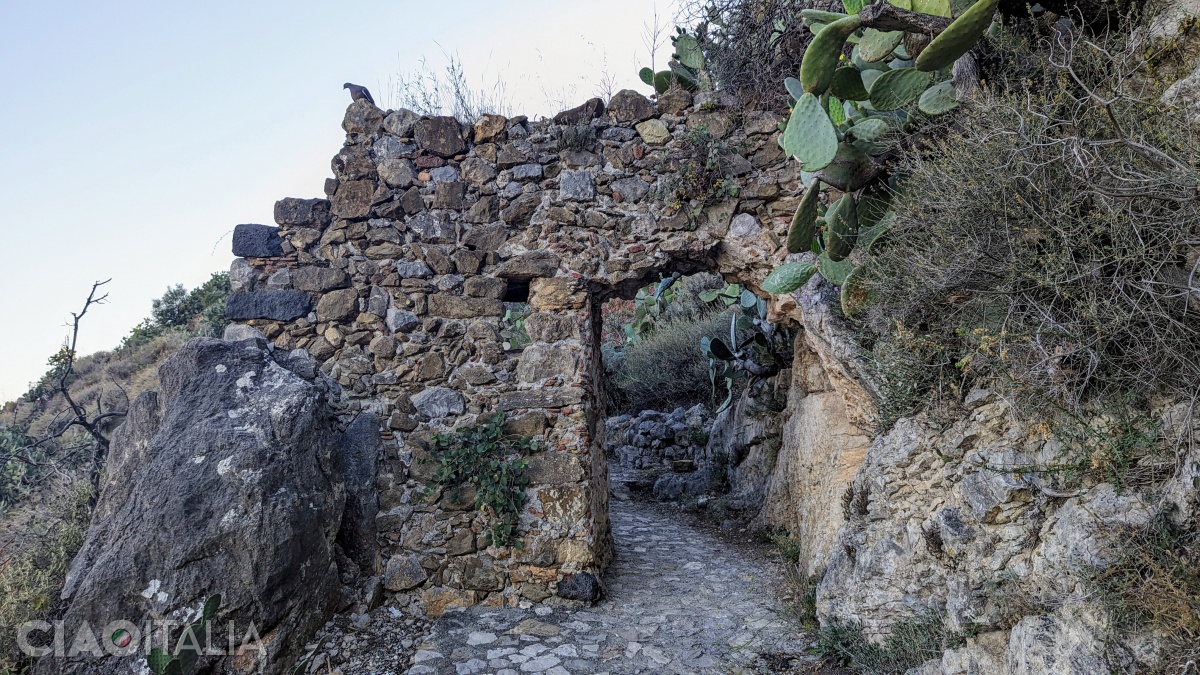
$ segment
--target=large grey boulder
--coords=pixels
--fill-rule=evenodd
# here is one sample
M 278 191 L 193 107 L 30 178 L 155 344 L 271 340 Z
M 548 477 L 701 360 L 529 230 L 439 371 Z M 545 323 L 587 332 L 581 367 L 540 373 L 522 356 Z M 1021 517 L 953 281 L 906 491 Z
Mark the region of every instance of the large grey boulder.
M 235 645 L 244 651 L 236 657 L 215 657 L 219 671 L 285 673 L 316 629 L 347 601 L 338 576 L 339 540 L 361 567 L 374 567 L 374 521 L 374 464 L 379 448 L 377 419 L 363 414 L 344 434 L 335 429 L 328 399 L 337 386 L 323 377 L 305 354 L 273 354 L 261 338 L 229 342 L 201 337 L 188 343 L 160 367 L 161 392 L 146 392 L 133 403 L 128 420 L 115 433 L 105 482 L 84 545 L 71 566 L 62 595 L 68 605 L 63 620 L 72 636 L 86 623 L 95 631 L 120 618 L 139 626 L 158 619 L 191 621 L 207 597 L 222 595 L 214 639 L 220 650 L 229 647 L 228 625 L 235 626 Z M 41 660 L 38 673 L 106 673 L 138 671 L 142 650 L 134 656 Z M 246 645 L 251 624 L 262 642 Z M 347 489 L 354 495 L 348 510 Z

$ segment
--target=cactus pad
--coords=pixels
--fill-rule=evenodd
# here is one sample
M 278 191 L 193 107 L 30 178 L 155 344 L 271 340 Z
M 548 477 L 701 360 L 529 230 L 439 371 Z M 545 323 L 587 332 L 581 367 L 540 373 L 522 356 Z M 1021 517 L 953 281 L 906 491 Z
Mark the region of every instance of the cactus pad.
M 661 71 L 655 74 L 653 78 L 654 87 L 657 93 L 660 94 L 664 93 L 668 90 L 675 79 L 674 75 L 675 74 L 668 70 L 669 71 Z
M 800 13 L 802 17 L 808 22 L 812 22 L 828 24 L 841 19 L 846 18 L 847 14 L 814 9 L 803 9 Z
M 804 53 L 799 75 L 805 91 L 819 95 L 825 93 L 831 82 L 847 38 L 861 26 L 861 19 L 855 14 L 829 24 L 817 34 Z
M 952 64 L 975 45 L 991 25 L 993 16 L 999 0 L 979 0 L 956 19 L 925 48 L 916 62 L 917 69 L 924 72 L 936 71 Z
M 865 153 L 853 145 L 846 143 L 842 143 L 837 146 L 836 153 L 832 161 L 819 172 L 818 176 L 824 182 L 844 192 L 851 192 L 859 190 L 865 186 L 878 175 L 878 168 L 874 161 Z
M 817 271 L 813 264 L 804 262 L 784 264 L 774 270 L 762 283 L 762 289 L 767 292 L 773 294 L 791 293 L 804 285 Z
M 915 100 L 922 94 L 928 85 L 931 75 L 912 68 L 903 68 L 883 73 L 873 84 L 870 91 L 872 105 L 878 110 L 882 111 L 895 110 L 903 107 Z
M 689 68 L 696 70 L 703 69 L 705 65 L 703 53 L 699 44 L 695 37 L 687 34 L 680 34 L 674 41 L 674 47 L 676 51 L 676 56 L 680 63 Z
M 653 86 L 654 82 L 654 73 L 651 68 L 647 67 L 643 67 L 639 72 L 639 76 L 642 81 L 648 85 Z
M 793 77 L 789 77 L 784 80 L 785 87 L 792 99 L 799 100 L 805 92 L 799 80 Z
M 871 62 L 878 62 L 888 57 L 903 40 L 904 35 L 903 31 L 893 31 L 885 32 L 874 29 L 867 29 L 858 45 L 859 54 L 864 61 Z
M 802 198 L 792 222 L 787 241 L 787 249 L 789 253 L 799 253 L 809 249 L 816 234 L 818 214 L 818 202 L 821 185 L 819 180 L 813 182 Z
M 862 75 L 858 68 L 848 66 L 839 68 L 835 72 L 829 90 L 831 94 L 843 100 L 864 101 L 869 98 L 869 94 L 863 82 Z
M 951 16 L 949 0 L 912 0 L 912 11 L 937 16 L 949 18 Z
M 800 161 L 805 171 L 816 171 L 824 168 L 833 161 L 838 150 L 837 132 L 825 109 L 818 98 L 810 93 L 806 93 L 796 102 L 789 119 L 787 128 L 781 138 L 781 145 L 786 153 Z
M 834 285 L 840 286 L 844 284 L 847 278 L 855 269 L 855 265 L 849 260 L 834 261 L 829 258 L 827 251 L 819 256 L 817 265 L 817 269 L 821 276 Z
M 828 226 L 827 231 L 826 253 L 831 260 L 836 262 L 845 259 L 853 248 L 858 229 L 857 205 L 856 201 L 852 195 L 846 194 L 831 206 L 826 216 Z
M 923 112 L 930 115 L 938 115 L 949 111 L 957 107 L 956 91 L 952 81 L 947 80 L 927 89 L 920 97 L 918 103 L 918 108 Z

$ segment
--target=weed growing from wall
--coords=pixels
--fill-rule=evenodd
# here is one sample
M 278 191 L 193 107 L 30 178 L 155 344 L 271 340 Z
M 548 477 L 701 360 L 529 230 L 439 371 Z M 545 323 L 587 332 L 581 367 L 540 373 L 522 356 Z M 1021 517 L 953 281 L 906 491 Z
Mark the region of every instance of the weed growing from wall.
M 431 460 L 437 463 L 431 481 L 443 489 L 460 490 L 469 485 L 475 490 L 474 506 L 484 515 L 487 522 L 486 543 L 497 546 L 520 546 L 517 536 L 520 513 L 526 499 L 525 489 L 529 484 L 526 456 L 540 449 L 532 438 L 506 436 L 503 430 L 504 413 L 500 412 L 486 418 L 479 425 L 457 429 L 451 434 L 435 433 L 431 440 Z

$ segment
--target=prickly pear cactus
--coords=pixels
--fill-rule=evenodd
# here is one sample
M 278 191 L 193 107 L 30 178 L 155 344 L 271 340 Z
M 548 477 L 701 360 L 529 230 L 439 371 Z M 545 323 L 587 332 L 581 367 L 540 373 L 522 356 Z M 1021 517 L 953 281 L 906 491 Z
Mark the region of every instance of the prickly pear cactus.
M 950 24 L 948 28 L 932 40 L 917 59 L 915 64 L 917 69 L 925 72 L 936 71 L 951 65 L 974 46 L 984 34 L 992 23 L 994 14 L 1000 0 L 979 0 Z
M 974 47 L 992 24 L 998 0 L 887 0 L 898 9 L 954 19 L 939 35 L 888 30 L 896 24 L 871 26 L 872 19 L 860 15 L 868 0 L 842 0 L 846 14 L 813 9 L 802 10 L 800 16 L 815 35 L 803 57 L 797 78 L 787 78 L 784 83 L 792 102 L 791 115 L 781 130 L 780 145 L 788 156 L 795 157 L 816 180 L 807 186 L 788 233 L 787 248 L 789 255 L 811 250 L 819 254 L 814 273 L 841 287 L 856 269 L 849 256 L 855 246 L 867 250 L 888 231 L 887 193 L 897 188 L 896 178 L 887 179 L 879 159 L 914 121 L 913 112 L 939 116 L 960 106 L 948 67 Z M 845 313 L 852 317 L 869 299 L 853 282 L 842 291 Z M 777 268 L 769 290 L 789 286 L 778 281 L 793 278 L 796 262 Z M 819 192 L 829 186 L 841 193 L 821 219 Z M 888 189 L 873 188 L 887 180 Z
M 806 92 L 818 95 L 824 94 L 829 87 L 840 59 L 845 44 L 850 35 L 860 28 L 862 19 L 856 14 L 845 17 L 827 25 L 809 45 L 803 57 L 800 69 L 800 80 Z
M 799 253 L 809 249 L 818 227 L 818 204 L 821 184 L 815 180 L 803 197 L 792 221 L 787 242 L 788 253 Z

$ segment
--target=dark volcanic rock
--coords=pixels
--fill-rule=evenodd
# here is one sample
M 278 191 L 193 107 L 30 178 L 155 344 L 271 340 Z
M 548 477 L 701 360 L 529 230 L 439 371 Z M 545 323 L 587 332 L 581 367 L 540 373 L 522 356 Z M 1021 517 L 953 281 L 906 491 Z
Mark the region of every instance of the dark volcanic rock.
M 338 535 L 348 494 L 344 476 L 351 476 L 354 508 L 346 513 L 346 520 L 361 521 L 371 509 L 364 485 L 370 480 L 378 446 L 376 419 L 365 415 L 343 436 L 334 429 L 327 396 L 337 386 L 322 377 L 309 381 L 295 373 L 316 374 L 315 364 L 305 357 L 280 356 L 277 362 L 263 340 L 228 342 L 200 337 L 188 343 L 160 367 L 161 393 L 146 392 L 133 404 L 128 421 L 115 432 L 107 476 L 87 538 L 67 577 L 62 597 L 69 602 L 63 620 L 72 634 L 85 622 L 98 629 L 120 618 L 140 627 L 155 616 L 188 621 L 211 594 L 223 596 L 212 644 L 227 647 L 226 626 L 233 622 L 238 646 L 252 622 L 261 634 L 263 647 L 218 664 L 219 669 L 283 674 L 318 629 L 343 601 L 336 564 Z M 117 657 L 41 660 L 37 672 L 109 673 L 137 671 L 140 655 Z M 357 531 L 344 542 L 366 535 Z
M 557 594 L 562 598 L 590 602 L 594 602 L 600 599 L 602 595 L 602 590 L 599 580 L 593 575 L 586 572 L 577 572 L 566 576 L 557 584 Z
M 227 318 L 232 321 L 242 321 L 252 319 L 268 319 L 278 321 L 290 321 L 308 314 L 312 306 L 311 297 L 305 292 L 294 290 L 265 290 L 242 293 L 234 293 L 228 296 L 226 311 Z
M 242 257 L 277 257 L 282 255 L 282 241 L 279 235 L 279 228 L 260 224 L 238 224 L 234 230 L 232 246 L 234 256 Z

